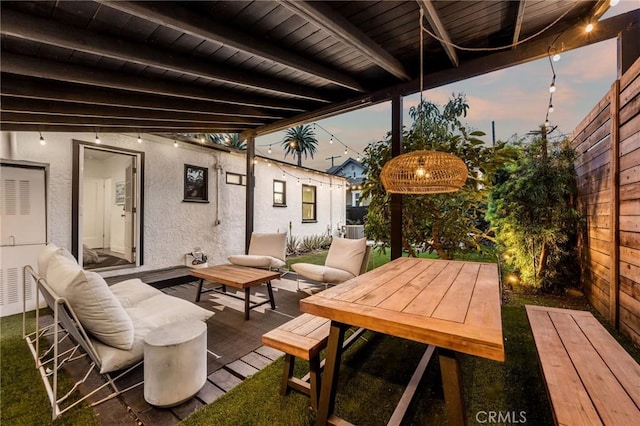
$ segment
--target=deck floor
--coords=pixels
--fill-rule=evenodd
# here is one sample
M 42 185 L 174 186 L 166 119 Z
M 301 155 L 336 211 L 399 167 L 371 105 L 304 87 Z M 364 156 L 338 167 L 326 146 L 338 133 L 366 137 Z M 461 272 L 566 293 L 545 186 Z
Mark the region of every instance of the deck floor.
M 268 303 L 251 311 L 251 319 L 245 322 L 243 312 L 244 306 L 243 301 L 213 292 L 203 294 L 198 305 L 215 313 L 207 322 L 208 353 L 207 358 L 207 381 L 197 395 L 184 403 L 172 408 L 160 408 L 152 406 L 145 401 L 143 386 L 139 386 L 111 400 L 94 407 L 102 424 L 117 424 L 174 425 L 195 411 L 210 403 L 282 355 L 283 353 L 261 345 L 261 336 L 268 331 L 288 321 L 299 314 L 299 300 L 309 294 L 303 291 L 296 291 L 295 274 L 287 274 L 286 278 L 272 281 L 276 306 L 276 310 L 271 310 Z M 165 293 L 191 301 L 195 300 L 196 281 L 161 289 Z M 143 368 L 141 366 L 117 382 L 119 387 L 123 389 L 143 380 Z M 252 289 L 252 298 L 268 298 L 265 285 Z M 101 376 L 97 374 L 89 380 L 94 382 L 102 380 Z M 77 376 L 77 372 L 69 371 L 73 376 Z

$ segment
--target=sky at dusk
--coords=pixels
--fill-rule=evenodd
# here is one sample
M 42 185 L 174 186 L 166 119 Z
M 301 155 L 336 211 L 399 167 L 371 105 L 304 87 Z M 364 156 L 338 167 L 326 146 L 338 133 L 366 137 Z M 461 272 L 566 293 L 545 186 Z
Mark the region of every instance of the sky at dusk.
M 465 93 L 469 107 L 467 117 L 462 120 L 468 127 L 485 132 L 484 142 L 491 145 L 492 135 L 491 122 L 495 121 L 496 140 L 507 140 L 515 134 L 523 136 L 528 132 L 539 128 L 544 122 L 549 100 L 549 86 L 553 77 L 549 61 L 546 57 L 538 60 L 425 91 L 423 95 L 425 99 L 442 106 L 450 99 L 453 93 Z M 550 114 L 550 124 L 559 128 L 550 136 L 568 135 L 603 97 L 616 79 L 617 67 L 616 51 L 618 46 L 615 38 L 606 41 L 570 51 L 562 52 L 560 61 L 553 63 L 556 74 L 556 91 L 553 95 L 554 112 Z M 319 143 L 315 157 L 302 158 L 303 166 L 321 170 L 331 168 L 330 156 L 341 156 L 334 159 L 336 166 L 351 157 L 355 159 L 371 141 L 382 140 L 391 127 L 391 102 L 386 102 L 327 119 L 317 121 L 316 133 Z M 297 160 L 290 155 L 285 158 L 281 143 L 284 132 L 278 132 L 256 138 L 256 154 L 293 163 Z M 609 9 L 602 19 L 639 8 L 640 0 L 621 0 L 618 5 Z M 407 111 L 419 102 L 419 93 L 403 98 L 404 117 L 402 122 L 406 128 L 412 124 Z M 345 148 L 339 141 L 349 146 L 348 155 L 344 154 Z M 267 154 L 270 143 L 272 154 Z M 332 134 L 335 142 L 329 144 Z M 428 58 L 424 66 L 428 70 Z

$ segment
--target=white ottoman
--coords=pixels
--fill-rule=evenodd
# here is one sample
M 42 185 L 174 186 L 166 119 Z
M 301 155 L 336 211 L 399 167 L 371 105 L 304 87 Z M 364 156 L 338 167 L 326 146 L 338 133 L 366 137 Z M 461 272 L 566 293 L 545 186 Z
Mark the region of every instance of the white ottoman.
M 148 333 L 144 341 L 144 397 L 147 402 L 155 406 L 166 407 L 177 405 L 187 400 L 197 393 L 205 383 L 207 374 L 207 343 L 206 324 L 201 321 L 183 321 L 162 326 Z

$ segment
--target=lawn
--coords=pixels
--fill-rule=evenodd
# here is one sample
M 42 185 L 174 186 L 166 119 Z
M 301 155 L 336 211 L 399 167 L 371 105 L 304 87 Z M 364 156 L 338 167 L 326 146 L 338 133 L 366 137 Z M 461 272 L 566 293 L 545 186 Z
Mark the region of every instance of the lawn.
M 493 411 L 525 416 L 527 424 L 544 425 L 553 423 L 524 307 L 525 303 L 588 310 L 592 309 L 583 297 L 557 297 L 529 294 L 518 289 L 508 289 L 504 291 L 502 314 L 507 362 L 501 363 L 466 355 L 460 356 L 468 424 L 480 424 L 486 412 Z M 425 349 L 425 345 L 379 334 L 368 332 L 345 353 L 341 370 L 336 407 L 337 414 L 358 425 L 385 425 Z M 213 403 L 197 411 L 182 422 L 187 425 L 312 425 L 315 419 L 306 396 L 293 392 L 284 398 L 278 394 L 283 366 L 282 357 Z M 0 424 L 27 425 L 50 423 L 50 410 L 44 389 L 25 343 L 21 337 L 21 314 L 1 319 Z M 403 424 L 446 424 L 445 410 L 437 358 L 428 367 Z M 91 409 L 82 405 L 65 415 L 54 424 L 100 424 Z M 615 337 L 636 360 L 640 361 L 640 351 L 625 337 L 605 324 Z M 291 264 L 300 261 L 323 263 L 326 256 L 326 252 L 288 259 Z M 389 260 L 389 254 L 372 251 L 369 268 L 380 266 Z M 298 374 L 302 374 L 307 366 L 298 362 Z M 492 256 L 473 258 L 491 261 Z

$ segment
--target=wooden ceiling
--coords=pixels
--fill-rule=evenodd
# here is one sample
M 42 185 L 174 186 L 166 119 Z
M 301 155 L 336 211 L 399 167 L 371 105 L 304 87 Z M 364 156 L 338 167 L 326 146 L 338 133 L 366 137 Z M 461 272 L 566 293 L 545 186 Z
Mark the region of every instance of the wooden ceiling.
M 550 48 L 569 50 L 613 37 L 640 20 L 638 10 L 600 22 L 591 34 L 584 33 L 584 24 L 595 21 L 608 9 L 609 0 L 591 1 L 558 0 L 482 1 L 210 1 L 152 2 L 105 1 L 1 1 L 1 104 L 0 125 L 3 130 L 186 133 L 242 133 L 263 134 L 388 100 L 393 93 L 405 95 L 419 91 L 419 10 L 424 10 L 426 28 L 439 39 L 425 33 L 425 88 L 435 87 L 546 56 Z M 451 45 L 487 49 L 508 46 L 500 50 L 466 51 Z

